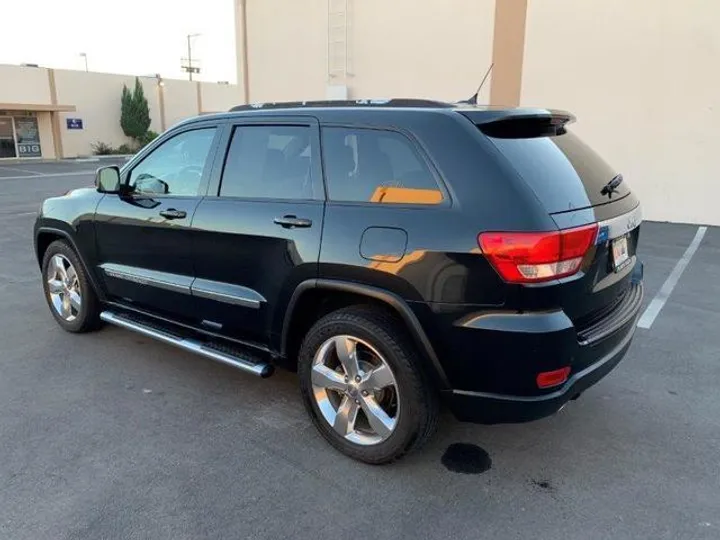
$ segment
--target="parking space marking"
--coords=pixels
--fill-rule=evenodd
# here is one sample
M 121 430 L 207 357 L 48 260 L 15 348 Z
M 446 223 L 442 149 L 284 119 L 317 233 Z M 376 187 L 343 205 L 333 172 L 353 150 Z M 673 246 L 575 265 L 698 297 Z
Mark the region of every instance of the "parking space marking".
M 57 177 L 74 176 L 93 175 L 97 172 L 93 170 L 85 170 L 83 171 L 79 171 L 59 173 L 39 174 L 34 174 L 22 176 L 16 176 L 4 177 L 0 176 L 0 183 L 4 180 L 32 179 L 37 178 L 46 178 Z
M 702 225 L 697 231 L 691 243 L 666 280 L 659 291 L 648 306 L 640 318 L 637 325 L 640 328 L 649 329 L 663 307 L 700 244 L 708 228 Z
M 30 174 L 37 174 L 35 173 L 37 172 L 24 169 L 17 168 L 4 165 L 0 168 L 0 170 L 6 170 L 25 173 Z

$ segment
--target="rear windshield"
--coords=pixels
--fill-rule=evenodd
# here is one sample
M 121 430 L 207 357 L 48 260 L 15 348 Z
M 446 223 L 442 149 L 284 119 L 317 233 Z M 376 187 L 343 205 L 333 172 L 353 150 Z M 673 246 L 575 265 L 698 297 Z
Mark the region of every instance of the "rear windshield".
M 626 181 L 619 184 L 610 198 L 601 191 L 618 173 L 598 155 L 598 154 L 571 132 L 562 129 L 563 134 L 523 137 L 526 133 L 518 132 L 519 138 L 505 132 L 496 136 L 492 133 L 488 133 L 489 138 L 514 167 L 522 178 L 527 182 L 550 213 L 554 213 L 578 209 L 614 201 L 627 195 L 630 191 Z

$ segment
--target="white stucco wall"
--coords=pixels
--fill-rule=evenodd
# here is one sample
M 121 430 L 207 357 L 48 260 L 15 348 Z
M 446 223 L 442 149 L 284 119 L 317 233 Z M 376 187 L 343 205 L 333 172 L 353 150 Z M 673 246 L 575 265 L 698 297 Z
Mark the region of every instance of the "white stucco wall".
M 558 0 L 530 0 L 529 5 L 521 103 L 567 109 L 578 115 L 575 130 L 617 167 L 641 197 L 646 219 L 720 225 L 717 203 L 720 198 L 720 162 L 717 158 L 720 123 L 720 2 L 713 0 Z

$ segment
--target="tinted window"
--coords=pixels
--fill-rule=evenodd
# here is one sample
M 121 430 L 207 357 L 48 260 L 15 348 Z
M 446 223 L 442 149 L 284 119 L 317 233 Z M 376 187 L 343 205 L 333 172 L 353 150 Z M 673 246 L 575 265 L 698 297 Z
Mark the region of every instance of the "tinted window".
M 230 197 L 293 199 L 313 199 L 313 191 L 311 157 L 310 128 L 298 126 L 241 126 L 234 129 L 223 172 L 220 195 Z
M 131 171 L 130 182 L 136 193 L 180 195 L 190 196 L 197 195 L 200 187 L 203 173 L 212 144 L 216 128 L 205 128 L 181 133 L 164 142 L 156 148 Z
M 609 196 L 601 194 L 602 189 L 617 173 L 592 149 L 571 132 L 568 131 L 561 135 L 520 138 L 508 137 L 489 137 L 495 145 L 511 163 L 520 175 L 531 187 L 549 212 L 560 212 L 610 202 Z M 619 198 L 629 193 L 627 182 L 622 182 L 618 187 L 613 199 Z
M 401 133 L 379 130 L 343 128 L 323 128 L 322 136 L 325 171 L 330 199 L 336 201 L 412 204 L 438 204 L 444 199 L 431 172 L 410 141 Z

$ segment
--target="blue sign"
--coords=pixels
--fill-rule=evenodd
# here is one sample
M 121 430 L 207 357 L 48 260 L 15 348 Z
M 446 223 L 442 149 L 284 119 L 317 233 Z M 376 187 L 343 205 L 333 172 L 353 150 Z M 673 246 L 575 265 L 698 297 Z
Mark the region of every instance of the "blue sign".
M 66 125 L 68 130 L 76 129 L 81 130 L 83 129 L 83 120 L 80 118 L 66 118 Z

